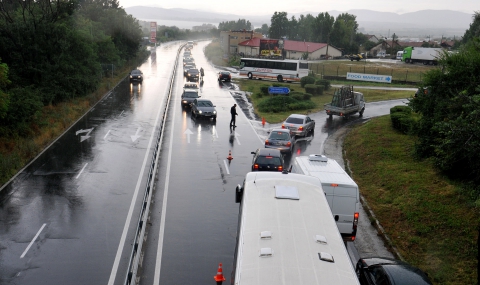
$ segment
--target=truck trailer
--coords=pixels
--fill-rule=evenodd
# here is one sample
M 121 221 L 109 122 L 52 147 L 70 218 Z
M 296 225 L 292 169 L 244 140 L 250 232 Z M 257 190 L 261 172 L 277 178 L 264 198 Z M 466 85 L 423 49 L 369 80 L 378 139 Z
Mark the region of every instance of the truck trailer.
M 402 59 L 405 63 L 412 63 L 412 64 L 417 62 L 422 63 L 425 65 L 437 65 L 437 61 L 441 56 L 443 52 L 443 48 L 435 48 L 413 47 L 406 47 L 403 52 Z

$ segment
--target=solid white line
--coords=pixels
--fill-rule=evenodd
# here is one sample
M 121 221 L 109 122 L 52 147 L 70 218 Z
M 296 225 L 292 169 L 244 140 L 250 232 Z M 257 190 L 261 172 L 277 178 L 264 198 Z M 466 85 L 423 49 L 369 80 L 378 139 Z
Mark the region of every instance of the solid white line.
M 77 180 L 79 177 L 83 172 L 88 164 L 87 162 L 76 177 Z
M 130 207 L 128 212 L 127 217 L 119 244 L 114 262 L 110 276 L 109 280 L 108 285 L 112 285 L 114 284 L 118 269 L 123 250 L 125 245 L 126 237 L 131 220 L 138 195 L 140 186 L 146 166 L 149 155 L 149 151 L 151 148 L 154 137 L 155 131 L 157 128 L 162 108 L 159 108 L 156 119 L 155 120 L 155 124 L 152 129 L 152 133 L 150 139 L 144 159 L 142 167 L 139 175 L 137 181 L 136 187 L 132 198 Z
M 241 145 L 239 138 L 236 136 L 235 135 L 236 142 L 237 140 L 238 145 Z
M 35 241 L 46 225 L 46 223 L 44 223 L 32 240 L 23 253 L 20 257 L 21 258 L 23 258 L 26 254 Z
M 108 136 L 111 131 L 110 129 L 104 137 L 104 141 L 105 140 L 107 136 Z
M 228 175 L 229 174 L 230 174 L 229 168 L 228 167 L 227 162 L 228 161 L 224 160 L 224 164 Z
M 167 163 L 166 176 L 165 181 L 164 192 L 161 217 L 159 234 L 156 260 L 154 277 L 153 284 L 155 285 L 159 285 L 160 278 L 162 257 L 163 251 L 163 245 L 165 230 L 165 221 L 167 205 L 168 194 L 169 186 L 169 178 L 170 174 L 173 144 L 173 140 L 174 136 L 172 134 L 171 137 L 169 147 L 169 151 Z M 173 108 L 173 114 L 172 119 L 171 130 L 174 130 L 174 124 L 176 112 L 177 108 Z M 190 135 L 187 137 L 190 138 Z M 175 106 L 175 104 L 172 105 Z

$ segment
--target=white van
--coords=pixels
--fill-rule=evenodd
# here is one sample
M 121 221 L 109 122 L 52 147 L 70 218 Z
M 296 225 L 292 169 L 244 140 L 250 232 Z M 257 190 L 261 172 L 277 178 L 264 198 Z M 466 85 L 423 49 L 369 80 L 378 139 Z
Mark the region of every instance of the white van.
M 398 51 L 396 57 L 397 60 L 402 60 L 403 56 L 403 51 Z
M 359 215 L 360 199 L 358 186 L 354 181 L 335 160 L 329 159 L 323 155 L 312 155 L 296 157 L 291 170 L 292 172 L 311 176 L 319 178 L 339 231 L 345 241 L 354 241 L 356 234 Z
M 268 285 L 291 284 L 326 285 L 338 284 L 345 285 L 359 285 L 358 280 L 345 246 L 336 226 L 318 178 L 286 172 L 250 172 L 246 176 L 243 186 L 238 185 L 236 191 L 236 201 L 240 203 L 239 218 L 231 284 L 240 285 Z

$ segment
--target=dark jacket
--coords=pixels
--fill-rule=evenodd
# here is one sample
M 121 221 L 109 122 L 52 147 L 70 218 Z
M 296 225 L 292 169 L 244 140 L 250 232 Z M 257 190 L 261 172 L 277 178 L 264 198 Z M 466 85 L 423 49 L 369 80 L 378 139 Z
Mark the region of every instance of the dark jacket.
M 232 117 L 239 114 L 236 113 L 236 106 L 232 106 L 230 112 L 232 116 Z

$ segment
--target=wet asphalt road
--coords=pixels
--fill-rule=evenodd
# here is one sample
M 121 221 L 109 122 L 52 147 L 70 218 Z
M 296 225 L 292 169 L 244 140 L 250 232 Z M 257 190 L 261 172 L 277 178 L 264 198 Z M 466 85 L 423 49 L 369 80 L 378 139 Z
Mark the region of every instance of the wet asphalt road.
M 151 138 L 157 135 L 159 111 L 164 102 L 179 43 L 168 43 L 157 48 L 156 54 L 140 67 L 145 77 L 143 84 L 135 86 L 123 81 L 99 104 L 0 192 L 0 284 L 121 284 L 124 280 L 141 201 L 140 197 L 146 183 L 146 162 L 151 160 Z M 155 190 L 153 196 L 139 276 L 140 284 L 212 284 L 219 263 L 223 262 L 223 270 L 228 282 L 232 267 L 238 216 L 238 204 L 234 204 L 234 188 L 241 183 L 251 166 L 251 151 L 261 147 L 268 131 L 280 125 L 262 125 L 252 113 L 245 95 L 237 90 L 234 84 L 217 82 L 217 70 L 206 61 L 202 51 L 206 43 L 200 43 L 192 50 L 197 66 L 205 68 L 205 79 L 200 89 L 202 98 L 210 98 L 217 107 L 218 121 L 192 119 L 189 110 L 180 107 L 180 95 L 184 82 L 181 65 L 173 86 L 173 95 L 163 139 Z M 341 127 L 360 119 L 353 115 L 348 121 L 337 117 L 330 121 L 323 112 L 310 115 L 317 122 L 314 136 L 299 139 L 296 143 L 293 156 L 323 153 L 325 139 Z M 389 108 L 400 102 L 368 103 L 364 117 L 359 120 L 388 113 Z M 240 108 L 235 131 L 229 128 L 230 108 L 236 101 Z M 230 150 L 234 159 L 228 164 L 227 156 Z

